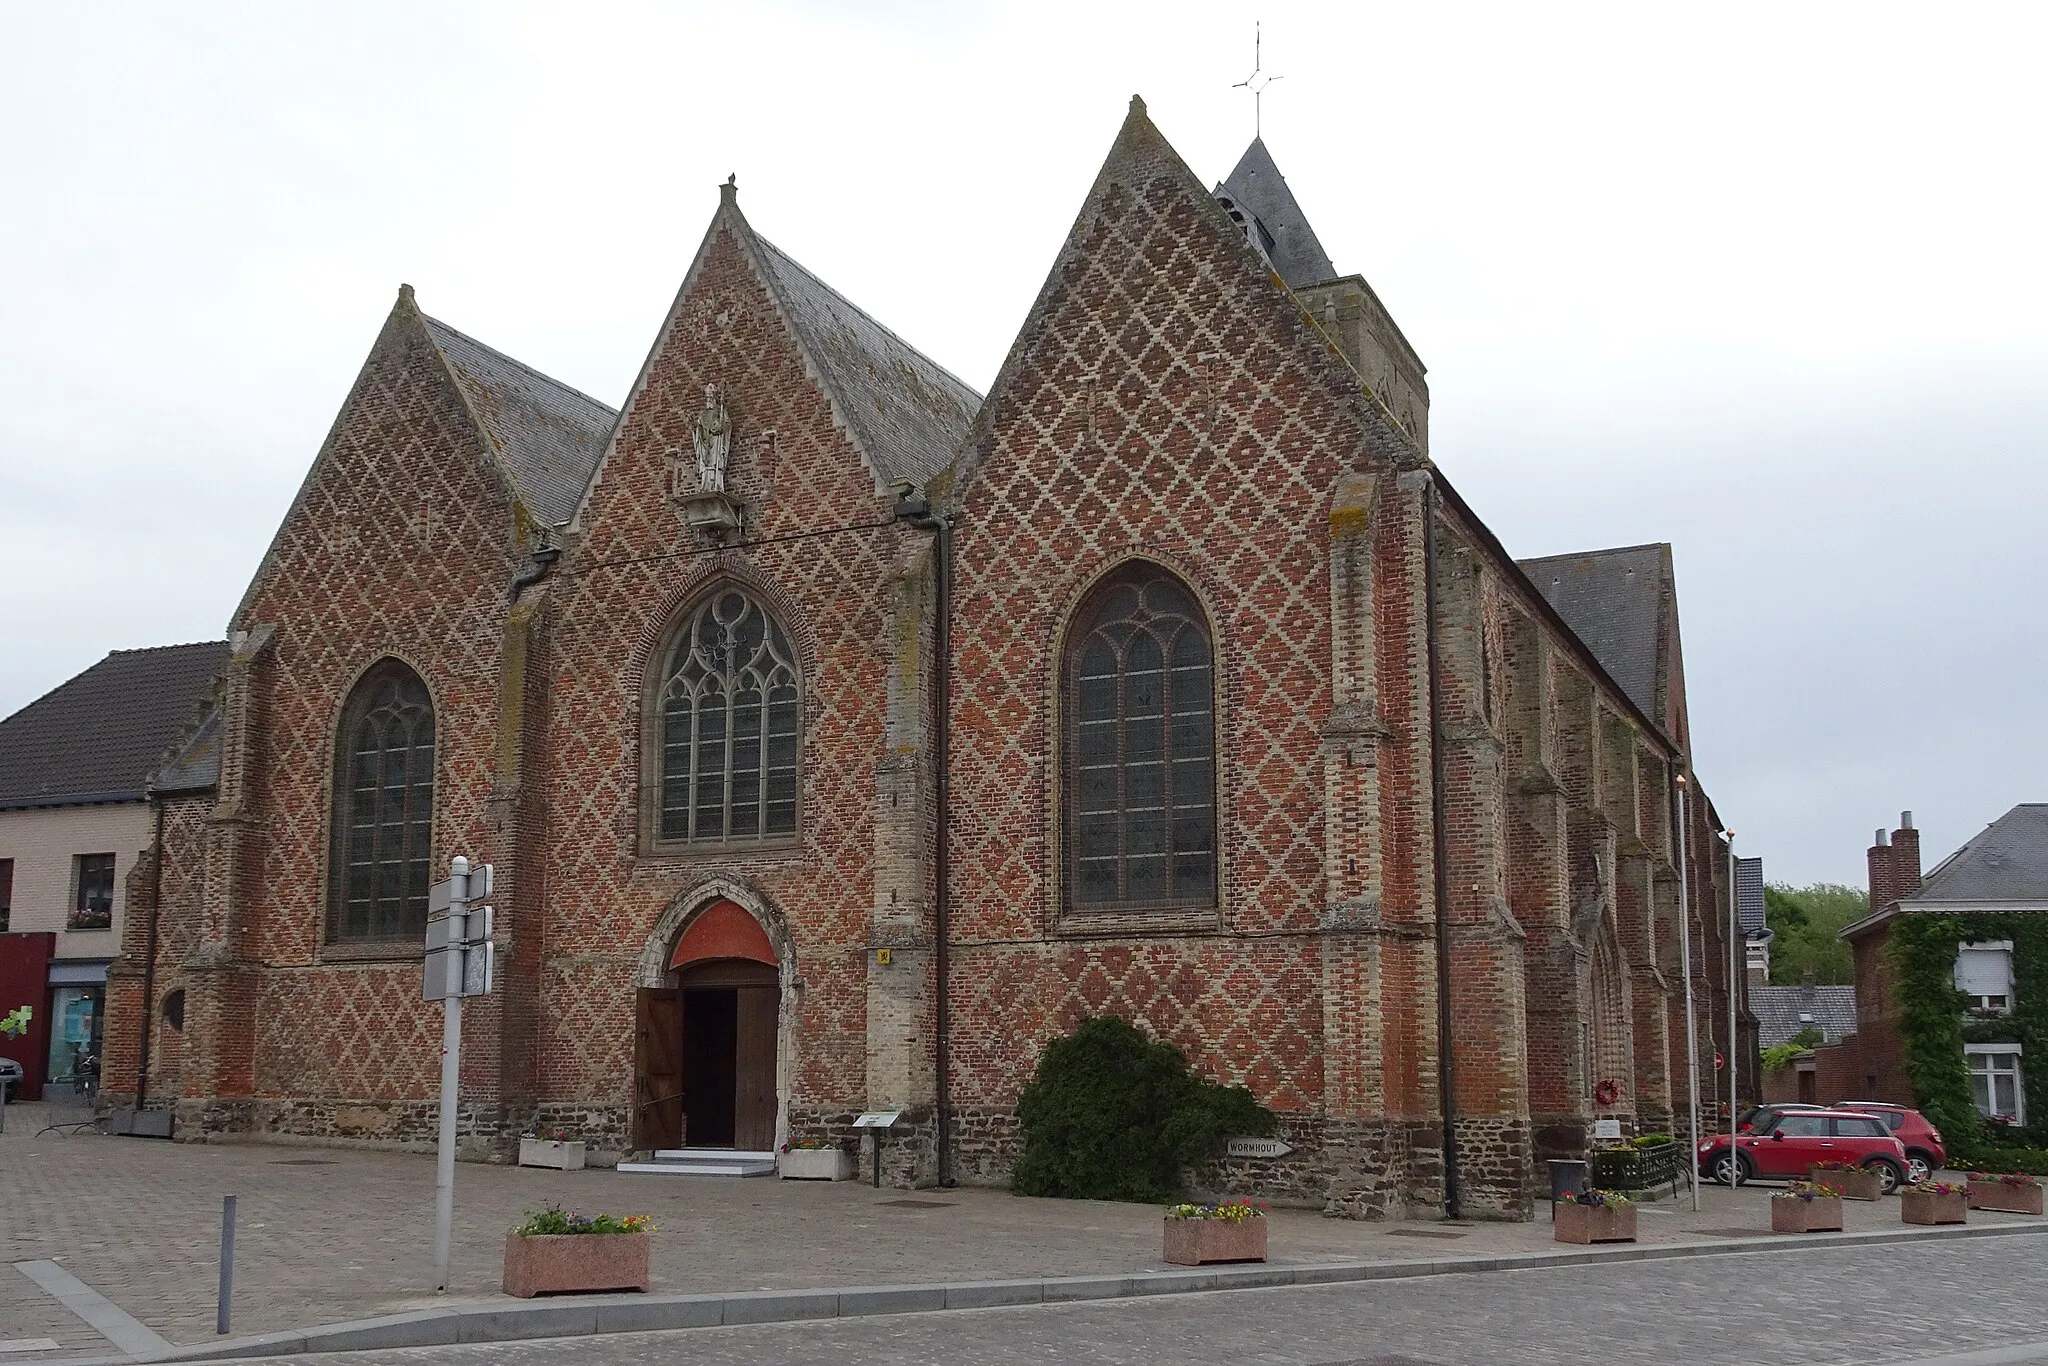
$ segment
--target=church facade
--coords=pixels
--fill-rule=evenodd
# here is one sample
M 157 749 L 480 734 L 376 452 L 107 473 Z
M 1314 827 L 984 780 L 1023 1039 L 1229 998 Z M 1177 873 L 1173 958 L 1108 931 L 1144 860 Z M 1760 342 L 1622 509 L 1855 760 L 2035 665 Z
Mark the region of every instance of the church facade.
M 729 185 L 640 374 L 616 413 L 398 301 L 229 627 L 230 660 L 205 732 L 218 764 L 210 790 L 166 789 L 150 866 L 132 881 L 123 959 L 110 974 L 106 1091 L 176 1113 L 177 1135 L 430 1144 L 438 1089 L 439 1010 L 419 992 L 426 891 L 457 853 L 496 866 L 498 988 L 466 1011 L 461 1132 L 470 1156 L 493 1157 L 533 1126 L 565 1129 L 610 1153 L 692 1146 L 763 1150 L 810 1136 L 852 1143 L 859 1111 L 903 1112 L 884 1157 L 896 1183 L 1003 1181 L 1018 1149 L 1013 1107 L 1045 1043 L 1089 1014 L 1119 1013 L 1277 1111 L 1288 1153 L 1220 1162 L 1199 1180 L 1354 1216 L 1529 1214 L 1544 1156 L 1582 1150 L 1598 1117 L 1669 1130 L 1686 1107 L 1685 959 L 1697 980 L 1694 1044 L 1710 1067 L 1727 1014 L 1726 902 L 1714 813 L 1693 779 L 1668 546 L 1516 563 L 1428 458 L 1424 367 L 1363 278 L 1337 274 L 1260 142 L 1223 184 L 1205 189 L 1135 103 L 989 395 L 976 394 L 754 232 Z

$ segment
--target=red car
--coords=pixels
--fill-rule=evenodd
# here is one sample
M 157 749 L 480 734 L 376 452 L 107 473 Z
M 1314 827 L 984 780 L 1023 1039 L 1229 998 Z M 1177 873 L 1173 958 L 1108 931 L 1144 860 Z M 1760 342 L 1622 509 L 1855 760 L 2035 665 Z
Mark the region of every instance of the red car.
M 1851 1101 L 1838 1103 L 1832 1108 L 1871 1114 L 1880 1119 L 1905 1147 L 1910 1183 L 1927 1180 L 1946 1163 L 1945 1145 L 1940 1131 L 1918 1110 L 1892 1103 Z
M 1701 1142 L 1698 1155 L 1701 1176 L 1735 1186 L 1754 1179 L 1775 1180 L 1805 1179 L 1812 1164 L 1835 1160 L 1880 1170 L 1886 1195 L 1906 1181 L 1909 1169 L 1906 1148 L 1877 1115 L 1836 1109 L 1785 1111 L 1762 1116 L 1759 1126 L 1739 1132 L 1736 1153 L 1730 1154 L 1727 1134 Z

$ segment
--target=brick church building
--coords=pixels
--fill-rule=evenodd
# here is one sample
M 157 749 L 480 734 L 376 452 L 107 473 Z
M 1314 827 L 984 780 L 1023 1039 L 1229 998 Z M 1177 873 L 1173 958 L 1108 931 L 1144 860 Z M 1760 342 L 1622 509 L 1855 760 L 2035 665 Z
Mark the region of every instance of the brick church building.
M 1333 266 L 1260 141 L 1222 185 L 1205 189 L 1135 102 L 988 396 L 975 393 L 755 232 L 729 183 L 645 362 L 617 412 L 426 316 L 404 288 L 229 626 L 230 659 L 203 734 L 210 786 L 160 792 L 162 838 L 132 884 L 124 957 L 110 974 L 106 1090 L 175 1113 L 181 1139 L 276 1135 L 428 1145 L 436 1111 L 440 1009 L 420 999 L 425 893 L 456 853 L 496 865 L 498 986 L 467 1012 L 461 1128 L 470 1156 L 496 1156 L 526 1127 L 564 1127 L 610 1153 L 688 1145 L 762 1151 L 807 1135 L 852 1141 L 857 1111 L 903 1110 L 886 1155 L 898 1183 L 1003 1181 L 1018 1148 L 1013 1108 L 1045 1042 L 1091 1013 L 1120 1013 L 1277 1110 L 1290 1154 L 1230 1162 L 1209 1180 L 1347 1215 L 1528 1215 L 1543 1155 L 1581 1150 L 1599 1116 L 1667 1129 L 1687 1103 L 1682 955 L 1692 955 L 1700 1057 L 1726 1049 L 1725 886 L 1714 815 L 1692 776 L 1670 554 L 1661 544 L 1518 564 L 1429 460 L 1425 369 L 1367 283 Z

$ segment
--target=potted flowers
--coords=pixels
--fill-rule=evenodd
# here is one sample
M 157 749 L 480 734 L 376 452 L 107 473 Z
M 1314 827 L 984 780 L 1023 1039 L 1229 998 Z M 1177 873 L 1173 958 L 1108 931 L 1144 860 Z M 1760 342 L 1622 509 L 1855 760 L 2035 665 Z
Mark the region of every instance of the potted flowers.
M 1810 1164 L 1808 1175 L 1811 1182 L 1821 1182 L 1833 1187 L 1841 1198 L 1862 1201 L 1877 1201 L 1883 1197 L 1883 1174 L 1877 1167 L 1865 1168 L 1843 1161 L 1832 1160 Z
M 1996 1174 L 1983 1172 L 1970 1172 L 1968 1180 L 1967 1206 L 1973 1209 L 2040 1215 L 2044 1212 L 2043 1191 L 2037 1178 L 2025 1173 Z
M 1772 1231 L 1778 1233 L 1801 1233 L 1823 1231 L 1841 1231 L 1843 1227 L 1842 1194 L 1836 1187 L 1828 1183 L 1793 1181 L 1785 1192 L 1774 1193 L 1771 1200 Z
M 1904 1223 L 1928 1225 L 1966 1223 L 1968 1189 L 1964 1185 L 1952 1182 L 1926 1181 L 1900 1189 L 1902 1218 Z
M 582 1215 L 553 1206 L 543 1211 L 528 1211 L 525 1220 L 507 1234 L 502 1287 L 506 1294 L 522 1297 L 550 1294 L 650 1289 L 650 1234 L 655 1226 L 648 1215 Z
M 1562 1196 L 1553 1209 L 1554 1241 L 1577 1244 L 1635 1241 L 1637 1229 L 1637 1209 L 1633 1200 L 1621 1192 L 1590 1187 L 1583 1191 Z
M 843 1181 L 852 1179 L 855 1173 L 854 1154 L 823 1139 L 809 1138 L 784 1144 L 778 1158 L 778 1172 L 782 1179 Z
M 1213 1262 L 1266 1261 L 1269 1246 L 1265 1206 L 1240 1199 L 1221 1203 L 1176 1205 L 1166 1208 L 1164 1224 L 1164 1261 L 1180 1265 L 1196 1265 Z
M 565 1130 L 557 1128 L 521 1135 L 518 1166 L 582 1171 L 586 1164 L 586 1144 L 581 1141 L 570 1141 Z

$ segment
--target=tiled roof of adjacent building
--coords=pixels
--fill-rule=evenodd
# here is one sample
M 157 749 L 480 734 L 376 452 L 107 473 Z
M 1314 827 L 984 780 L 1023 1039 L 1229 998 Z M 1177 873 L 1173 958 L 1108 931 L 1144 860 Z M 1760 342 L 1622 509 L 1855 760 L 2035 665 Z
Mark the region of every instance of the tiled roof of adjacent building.
M 1937 902 L 2048 901 L 2048 803 L 2026 803 L 2015 806 L 1958 849 L 1925 877 L 1918 892 L 1901 899 L 1903 904 Z
M 421 317 L 465 394 L 519 496 L 537 519 L 551 526 L 569 522 L 610 437 L 617 414 L 612 408 L 519 362 L 436 319 Z
M 1214 193 L 1240 212 L 1251 214 L 1258 244 L 1284 282 L 1294 290 L 1336 278 L 1337 272 L 1261 138 L 1254 139 L 1226 180 L 1217 186 Z
M 141 800 L 145 787 L 173 744 L 185 739 L 206 705 L 230 655 L 225 641 L 115 652 L 0 723 L 0 809 Z
M 1519 561 L 1523 570 L 1641 711 L 1663 722 L 1658 683 L 1661 666 L 1660 629 L 1667 545 L 1657 543 Z
M 1739 924 L 1744 933 L 1755 933 L 1767 928 L 1763 858 L 1739 858 L 1735 860 L 1734 882 Z
M 906 480 L 922 488 L 952 459 L 981 403 L 981 395 L 885 327 L 768 241 L 754 233 L 784 314 L 857 444 L 885 484 Z
M 1834 1043 L 1857 1030 L 1855 987 L 1847 985 L 1808 985 L 1790 986 L 1752 986 L 1748 990 L 1750 1008 L 1759 1022 L 1759 1045 L 1766 1048 L 1787 1042 L 1806 1027 L 1818 1028 L 1823 1034 L 1825 1043 Z

